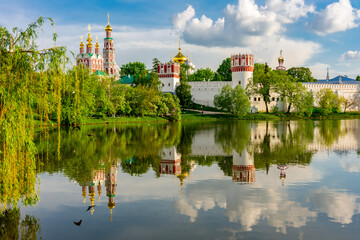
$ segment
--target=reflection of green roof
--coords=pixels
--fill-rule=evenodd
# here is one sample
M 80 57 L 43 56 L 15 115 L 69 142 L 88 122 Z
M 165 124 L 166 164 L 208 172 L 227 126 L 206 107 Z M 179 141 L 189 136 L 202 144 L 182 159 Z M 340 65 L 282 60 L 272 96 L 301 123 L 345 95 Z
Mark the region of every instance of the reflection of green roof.
M 131 158 L 123 160 L 125 162 L 129 164 L 133 164 L 134 162 L 134 157 Z
M 134 80 L 134 77 L 130 75 L 126 75 L 128 76 L 125 76 L 117 81 L 118 83 L 125 84 L 132 84 Z
M 99 70 L 97 70 L 93 73 L 96 75 L 105 76 L 110 76 L 108 74 L 103 72 Z

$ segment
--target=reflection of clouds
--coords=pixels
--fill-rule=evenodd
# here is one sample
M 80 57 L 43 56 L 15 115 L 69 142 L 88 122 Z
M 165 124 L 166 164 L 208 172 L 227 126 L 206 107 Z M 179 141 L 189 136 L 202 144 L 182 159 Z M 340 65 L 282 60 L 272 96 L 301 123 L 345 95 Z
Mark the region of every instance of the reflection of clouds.
M 251 231 L 253 226 L 257 225 L 261 219 L 267 219 L 269 226 L 275 227 L 279 232 L 286 233 L 286 227 L 293 227 L 297 228 L 307 225 L 305 224 L 312 218 L 316 217 L 317 213 L 306 208 L 302 207 L 300 203 L 289 200 L 288 195 L 284 193 L 281 189 L 276 187 L 270 188 L 259 188 L 255 190 L 250 187 L 245 187 L 239 188 L 239 186 L 234 184 L 229 184 L 226 182 L 216 182 L 209 181 L 205 182 L 199 182 L 189 185 L 186 191 L 186 195 L 175 203 L 174 207 L 176 212 L 189 216 L 191 221 L 195 221 L 198 215 L 198 210 L 202 209 L 205 211 L 216 207 L 224 208 L 224 215 L 228 218 L 230 222 L 239 222 L 242 227 L 242 231 Z
M 357 158 L 348 157 L 344 159 L 342 159 L 341 163 L 341 167 L 347 172 L 360 172 L 360 159 L 356 157 Z
M 360 204 L 356 201 L 360 201 L 360 196 L 340 191 L 342 190 L 324 189 L 315 190 L 309 197 L 309 200 L 314 203 L 316 209 L 321 212 L 326 213 L 328 217 L 334 219 L 331 221 L 337 222 L 343 224 L 348 224 L 352 223 L 352 219 L 353 215 L 360 212 Z
M 174 205 L 174 210 L 180 214 L 182 214 L 190 217 L 190 221 L 194 223 L 198 215 L 198 211 L 191 205 L 189 203 L 187 199 L 185 198 L 181 198 L 181 199 L 177 201 Z

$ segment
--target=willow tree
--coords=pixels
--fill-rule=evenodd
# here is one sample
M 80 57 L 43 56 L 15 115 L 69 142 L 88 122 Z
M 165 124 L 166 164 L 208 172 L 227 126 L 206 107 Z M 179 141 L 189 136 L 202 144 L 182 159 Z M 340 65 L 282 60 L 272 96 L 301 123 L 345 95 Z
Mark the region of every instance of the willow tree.
M 53 25 L 52 18 L 42 18 L 31 24 L 24 30 L 14 27 L 11 31 L 4 27 L 0 26 L 0 145 L 0 211 L 10 205 L 15 205 L 20 199 L 25 204 L 31 204 L 37 201 L 36 184 L 36 171 L 35 159 L 36 149 L 33 141 L 35 120 L 40 124 L 49 122 L 49 116 L 55 113 L 59 124 L 61 112 L 61 91 L 65 83 L 65 47 L 55 47 L 40 50 L 36 44 L 39 31 L 47 19 Z M 56 40 L 56 32 L 53 36 L 54 44 Z

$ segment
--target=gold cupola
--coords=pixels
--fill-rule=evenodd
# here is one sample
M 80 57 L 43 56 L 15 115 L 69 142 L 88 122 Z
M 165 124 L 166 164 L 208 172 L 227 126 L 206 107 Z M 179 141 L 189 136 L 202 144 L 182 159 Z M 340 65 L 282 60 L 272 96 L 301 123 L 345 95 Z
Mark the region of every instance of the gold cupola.
M 173 58 L 173 62 L 176 62 L 181 64 L 186 62 L 187 58 L 181 53 L 180 40 L 179 38 L 179 51 L 177 55 Z
M 108 15 L 108 24 L 105 29 L 106 32 L 109 32 L 107 31 L 111 32 L 112 30 L 111 26 L 109 24 L 109 12 Z
M 284 62 L 284 59 L 282 55 L 282 50 L 280 50 L 280 57 L 278 59 L 279 63 L 282 62 Z
M 92 47 L 92 40 L 90 32 L 91 28 L 89 24 L 88 26 L 88 31 L 89 31 L 87 40 L 88 44 L 87 42 L 87 47 Z
M 81 38 L 80 48 L 84 48 L 83 37 L 82 35 Z
M 99 49 L 98 37 L 96 35 L 96 40 L 95 49 Z

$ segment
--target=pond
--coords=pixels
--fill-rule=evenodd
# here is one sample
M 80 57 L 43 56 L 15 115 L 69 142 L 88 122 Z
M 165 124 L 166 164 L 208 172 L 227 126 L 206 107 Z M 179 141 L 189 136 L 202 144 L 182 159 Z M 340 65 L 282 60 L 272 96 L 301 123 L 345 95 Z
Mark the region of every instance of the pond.
M 77 128 L 48 129 L 37 133 L 36 144 L 38 149 L 36 167 L 38 183 L 37 188 L 39 200 L 31 206 L 23 206 L 20 202 L 20 210 L 15 210 L 0 218 L 0 239 L 25 237 L 27 239 L 126 239 L 357 239 L 360 234 L 360 120 L 304 120 L 300 121 L 249 121 L 158 124 L 84 126 Z

